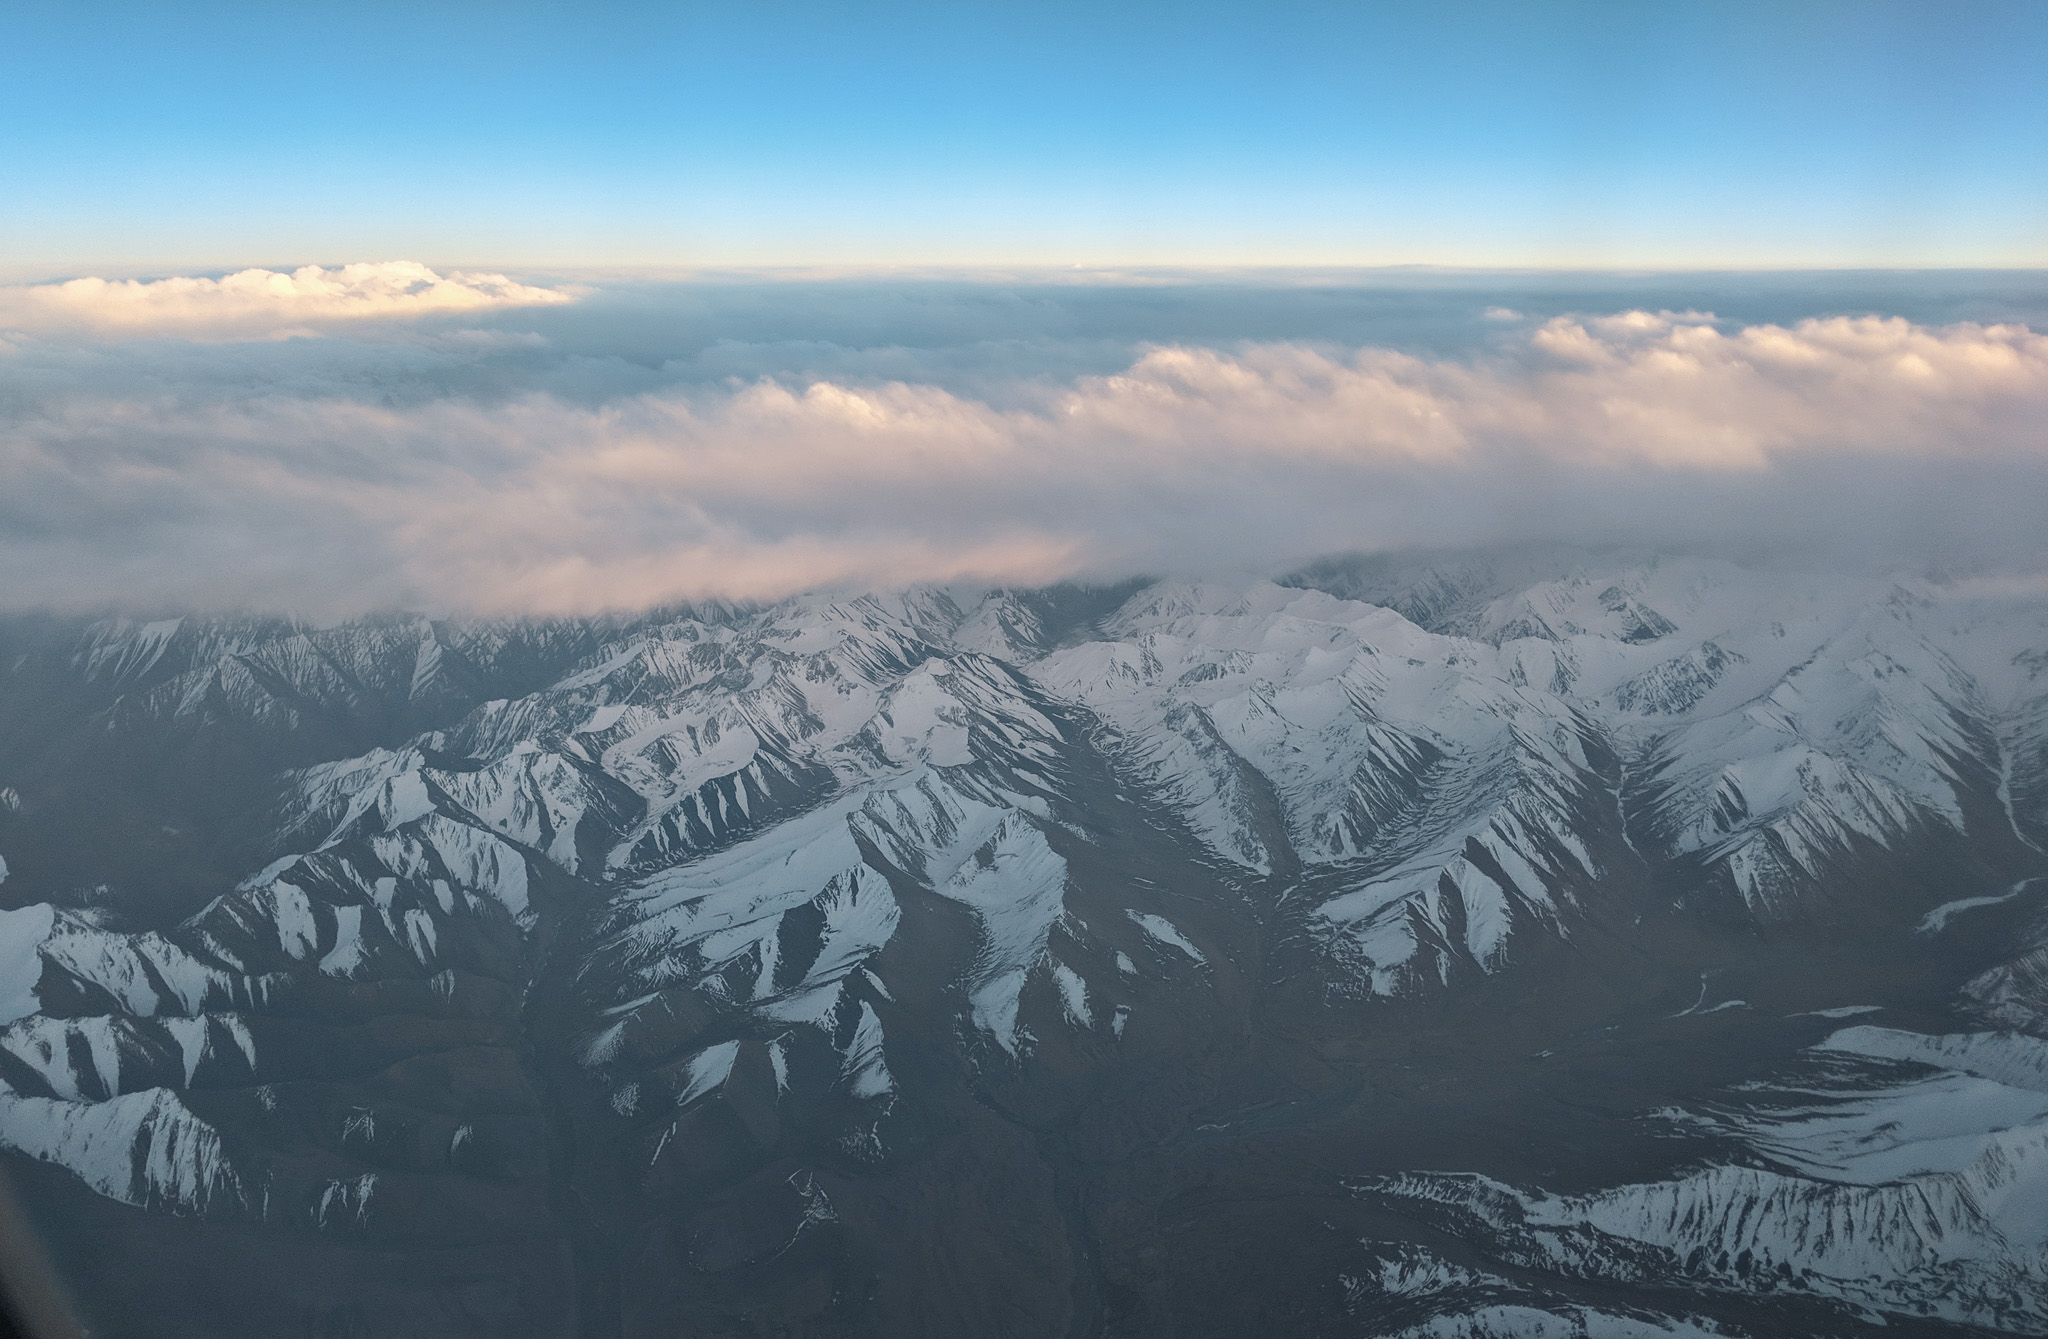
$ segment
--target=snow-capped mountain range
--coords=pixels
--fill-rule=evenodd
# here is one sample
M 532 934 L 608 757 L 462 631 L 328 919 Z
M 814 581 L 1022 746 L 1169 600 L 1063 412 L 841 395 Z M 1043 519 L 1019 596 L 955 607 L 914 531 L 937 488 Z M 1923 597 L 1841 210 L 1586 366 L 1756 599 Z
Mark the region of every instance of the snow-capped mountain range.
M 80 1320 L 108 1335 L 1686 1335 L 2043 1333 L 2048 1316 L 2048 597 L 1684 559 L 1522 553 L 1328 562 L 1288 577 L 1021 590 L 930 589 L 561 622 L 13 619 L 0 642 L 0 1148 Z

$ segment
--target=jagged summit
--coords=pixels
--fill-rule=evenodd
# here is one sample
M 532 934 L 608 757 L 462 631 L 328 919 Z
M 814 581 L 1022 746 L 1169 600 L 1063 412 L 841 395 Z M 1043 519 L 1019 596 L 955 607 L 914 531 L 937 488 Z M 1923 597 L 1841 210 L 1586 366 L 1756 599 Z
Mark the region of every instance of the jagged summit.
M 694 607 L 586 622 L 180 620 L 10 626 L 0 688 L 0 998 L 0 1135 L 81 1294 L 111 1285 L 79 1245 L 94 1234 L 157 1260 L 99 1303 L 108 1333 L 133 1332 L 171 1279 L 212 1278 L 233 1304 L 184 1301 L 190 1333 L 542 1333 L 1243 1333 L 1212 1278 L 1256 1237 L 1253 1296 L 1319 1334 L 2031 1332 L 2048 1312 L 2048 1227 L 2025 1211 L 2048 1118 L 2028 1049 L 2048 1012 L 2038 915 L 2048 892 L 2048 607 L 2039 601 L 1704 560 L 1533 552 L 1326 563 L 1289 577 L 1025 591 L 955 588 Z M 220 1274 L 244 1249 L 290 1265 L 279 1279 Z M 410 1251 L 469 1281 L 454 1290 L 391 1263 Z M 1943 1102 L 1978 1114 L 1925 1124 Z

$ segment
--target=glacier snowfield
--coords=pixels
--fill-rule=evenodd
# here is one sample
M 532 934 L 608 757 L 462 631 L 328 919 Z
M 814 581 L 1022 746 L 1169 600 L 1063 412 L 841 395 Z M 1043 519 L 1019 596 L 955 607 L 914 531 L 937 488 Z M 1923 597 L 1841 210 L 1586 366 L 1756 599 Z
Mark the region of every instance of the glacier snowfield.
M 1126 1335 L 1708 1336 L 2048 1334 L 2048 598 L 1698 560 L 1529 553 L 1328 562 L 1292 576 L 1016 590 L 934 588 L 562 621 L 0 620 L 0 1149 L 73 1306 L 95 1335 Z

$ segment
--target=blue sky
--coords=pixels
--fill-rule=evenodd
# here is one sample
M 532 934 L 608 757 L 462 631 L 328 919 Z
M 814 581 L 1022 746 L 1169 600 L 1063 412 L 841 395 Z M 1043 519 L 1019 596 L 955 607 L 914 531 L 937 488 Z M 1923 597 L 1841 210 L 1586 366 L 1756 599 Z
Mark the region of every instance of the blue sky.
M 103 4 L 16 0 L 0 20 L 0 261 L 20 277 L 396 257 L 520 268 L 685 270 L 703 266 L 1152 265 L 1782 266 L 2048 265 L 2048 3 L 1919 3 L 1083 4 Z

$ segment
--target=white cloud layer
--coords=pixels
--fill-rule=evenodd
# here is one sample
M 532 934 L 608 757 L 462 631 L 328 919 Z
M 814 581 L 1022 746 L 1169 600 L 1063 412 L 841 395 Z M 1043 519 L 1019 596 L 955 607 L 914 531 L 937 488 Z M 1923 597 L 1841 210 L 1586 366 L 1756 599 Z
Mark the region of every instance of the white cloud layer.
M 173 277 L 154 280 L 112 280 L 90 276 L 52 284 L 0 288 L 0 327 L 36 329 L 75 327 L 107 332 L 241 335 L 304 332 L 326 323 L 557 304 L 574 300 L 570 292 L 518 283 L 500 274 L 456 272 L 444 276 L 415 261 L 359 262 L 330 269 L 311 264 L 288 273 L 252 268 L 219 278 Z
M 768 381 L 577 403 L 549 394 L 494 400 L 442 395 L 399 407 L 335 394 L 244 395 L 224 401 L 98 394 L 53 400 L 0 426 L 0 601 L 10 607 L 268 606 L 334 614 L 391 606 L 487 612 L 573 612 L 705 595 L 771 597 L 801 588 L 977 579 L 1014 582 L 1280 565 L 1341 549 L 1550 540 L 1728 551 L 1848 553 L 1861 561 L 2039 565 L 2048 505 L 2048 338 L 2017 325 L 1918 325 L 1902 319 L 1823 319 L 1722 331 L 1705 315 L 1635 312 L 1538 324 L 1481 356 L 1428 358 L 1372 347 L 1340 353 L 1291 344 L 1154 347 L 1120 373 L 1028 387 L 988 400 L 915 382 Z

